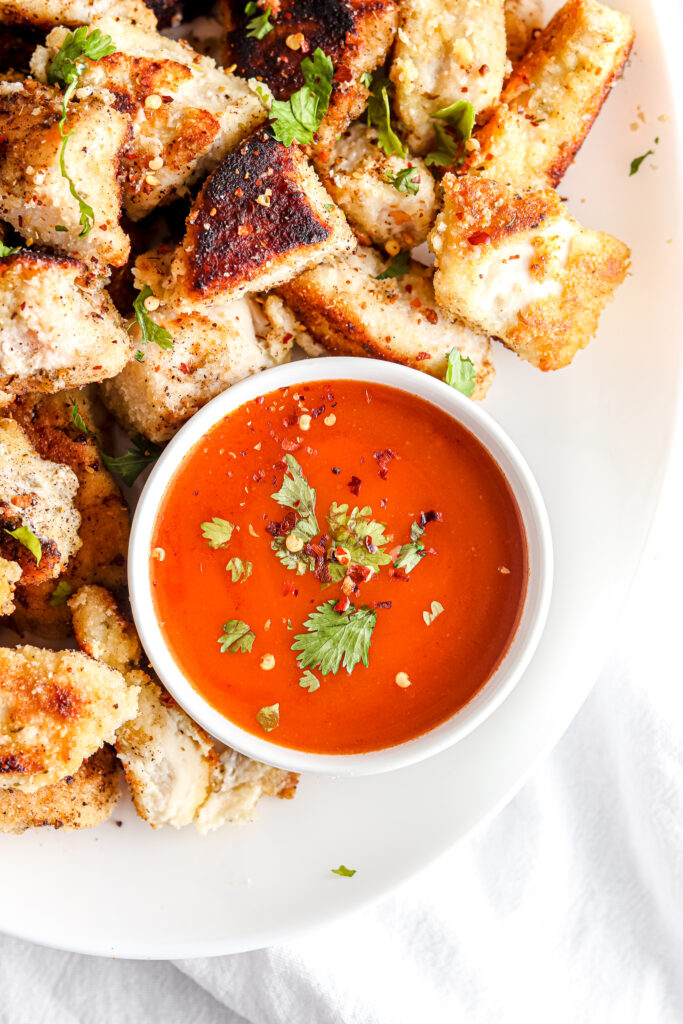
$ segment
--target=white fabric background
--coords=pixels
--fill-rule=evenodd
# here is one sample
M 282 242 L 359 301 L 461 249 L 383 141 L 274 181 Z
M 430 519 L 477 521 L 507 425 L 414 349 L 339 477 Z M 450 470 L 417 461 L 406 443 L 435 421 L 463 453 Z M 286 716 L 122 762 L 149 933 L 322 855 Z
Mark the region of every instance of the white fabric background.
M 679 1024 L 683 1019 L 683 678 L 680 645 L 683 623 L 683 438 L 674 457 L 656 527 L 621 622 L 613 654 L 594 691 L 557 748 L 503 812 L 380 906 L 290 945 L 228 957 L 172 963 L 118 961 L 61 953 L 0 935 L 0 1024 L 252 1024 L 571 1024 Z

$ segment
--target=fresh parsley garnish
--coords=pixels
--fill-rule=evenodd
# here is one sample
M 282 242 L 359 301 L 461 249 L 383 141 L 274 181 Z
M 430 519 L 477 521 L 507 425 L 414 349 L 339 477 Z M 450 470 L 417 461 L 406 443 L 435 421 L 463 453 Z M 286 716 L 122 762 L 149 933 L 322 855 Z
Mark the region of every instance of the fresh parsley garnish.
M 318 607 L 304 623 L 307 633 L 295 635 L 291 650 L 300 652 L 296 658 L 301 669 L 318 668 L 323 675 L 337 672 L 342 664 L 350 674 L 358 663 L 368 666 L 370 640 L 377 620 L 376 610 L 361 606 L 356 612 L 352 604 L 343 614 L 335 611 L 335 601 L 331 600 Z
M 87 436 L 92 434 L 92 431 L 88 428 L 79 411 L 78 403 L 74 401 L 70 403 L 71 405 L 71 420 L 75 427 L 82 433 Z
M 286 459 L 288 470 L 284 475 L 281 489 L 271 496 L 279 505 L 295 510 L 299 518 L 290 535 L 300 538 L 305 544 L 311 541 L 320 531 L 315 513 L 316 499 L 316 491 L 309 484 L 298 461 L 288 453 Z M 315 563 L 311 556 L 304 555 L 302 550 L 298 552 L 290 552 L 286 546 L 286 535 L 273 538 L 271 547 L 286 568 L 295 570 L 301 575 Z
M 101 455 L 106 468 L 112 473 L 120 475 L 127 486 L 131 486 L 142 472 L 156 461 L 163 450 L 162 447 L 149 441 L 141 435 L 137 435 L 131 439 L 134 447 L 120 456 L 110 456 L 101 450 Z
M 42 548 L 39 540 L 27 526 L 21 526 L 13 530 L 5 529 L 4 532 L 10 535 L 33 554 L 36 559 L 36 562 L 39 566 L 42 556 Z
M 391 123 L 391 112 L 389 98 L 390 80 L 380 77 L 373 80 L 369 86 L 371 95 L 368 100 L 367 113 L 367 120 L 368 126 L 378 128 L 378 144 L 387 156 L 397 155 L 403 159 L 407 153 L 407 148 L 393 130 Z
M 360 79 L 360 83 L 368 89 L 370 89 L 372 84 L 372 73 L 366 71 L 361 74 Z
M 317 677 L 310 670 L 306 669 L 305 673 L 300 677 L 299 686 L 306 689 L 311 693 L 315 691 L 320 687 L 320 683 Z
M 419 190 L 419 170 L 415 167 L 407 167 L 400 170 L 394 175 L 389 175 L 384 179 L 385 183 L 391 184 L 397 191 L 415 196 Z
M 333 61 L 318 47 L 314 52 L 312 59 L 307 57 L 302 60 L 300 67 L 305 84 L 286 101 L 273 100 L 270 109 L 270 116 L 274 137 L 288 147 L 294 140 L 304 145 L 310 144 L 329 106 L 334 72 Z
M 331 869 L 332 873 L 344 877 L 351 877 L 356 874 L 356 869 L 350 869 L 344 866 L 345 865 L 341 865 L 336 869 Z
M 423 620 L 428 627 L 435 619 L 437 617 L 444 612 L 444 608 L 439 601 L 431 601 L 430 611 L 423 611 Z
M 279 724 L 280 719 L 279 706 L 279 702 L 272 705 L 263 707 L 257 712 L 256 719 L 258 723 L 264 731 L 269 732 L 275 729 Z
M 654 150 L 649 149 L 646 153 L 632 160 L 630 166 L 629 177 L 637 173 L 645 159 L 650 155 L 654 155 Z
M 224 632 L 219 639 L 221 653 L 242 653 L 251 651 L 255 637 L 254 633 L 247 624 L 241 620 L 228 620 L 223 627 Z
M 50 607 L 56 607 L 65 606 L 69 598 L 73 592 L 73 587 L 67 580 L 60 580 L 52 593 L 49 603 Z
M 17 253 L 20 251 L 18 247 L 9 247 L 0 242 L 0 258 L 4 258 Z
M 328 521 L 330 534 L 335 543 L 347 549 L 350 556 L 351 562 L 372 568 L 375 573 L 379 573 L 380 567 L 391 562 L 390 556 L 380 549 L 388 542 L 385 534 L 386 524 L 371 519 L 372 510 L 368 505 L 362 508 L 354 507 L 350 514 L 348 504 L 333 503 L 328 514 Z M 332 579 L 339 580 L 346 574 L 346 567 L 332 561 L 329 568 Z
M 208 521 L 201 524 L 202 537 L 207 540 L 209 547 L 215 550 L 223 547 L 228 544 L 232 535 L 234 529 L 234 525 L 228 521 L 218 517 L 213 517 L 211 521 Z
M 135 319 L 140 328 L 141 334 L 141 341 L 143 345 L 153 342 L 163 350 L 167 350 L 173 347 L 173 338 L 169 331 L 155 323 L 147 311 L 144 304 L 146 299 L 153 296 L 153 291 L 149 285 L 145 285 L 138 295 L 133 304 Z M 138 352 L 135 357 L 140 361 L 143 353 Z
M 78 202 L 80 211 L 81 230 L 79 237 L 87 237 L 94 224 L 94 211 L 80 195 L 66 169 L 65 158 L 67 143 L 73 132 L 65 132 L 68 105 L 77 87 L 81 75 L 86 67 L 85 59 L 96 61 L 117 52 L 111 36 L 101 34 L 100 30 L 96 29 L 89 33 L 88 26 L 81 26 L 72 33 L 68 33 L 59 51 L 52 59 L 47 69 L 47 82 L 51 85 L 58 85 L 65 90 L 62 101 L 62 115 L 58 123 L 59 132 L 62 140 L 59 159 L 61 173 L 68 183 L 71 194 Z
M 389 262 L 383 271 L 376 276 L 376 280 L 380 280 L 394 278 L 402 276 L 409 272 L 411 259 L 410 250 L 406 249 L 401 251 L 393 258 Z
M 445 383 L 457 390 L 467 397 L 472 396 L 476 383 L 476 371 L 472 360 L 468 357 L 463 357 L 455 347 L 448 354 L 447 368 L 445 378 Z
M 419 563 L 426 554 L 422 537 L 425 531 L 417 522 L 413 522 L 411 526 L 409 542 L 401 546 L 397 557 L 393 564 L 395 568 L 402 568 L 406 573 L 410 573 Z
M 269 5 L 265 13 L 256 14 L 259 10 L 258 4 L 253 0 L 246 4 L 245 13 L 249 16 L 256 15 L 247 22 L 246 29 L 246 37 L 259 40 L 263 39 L 274 27 L 269 18 L 272 7 Z
M 464 161 L 465 153 L 464 143 L 471 137 L 475 118 L 475 111 L 473 105 L 465 100 L 459 100 L 449 106 L 438 111 L 431 115 L 434 122 L 434 129 L 437 141 L 437 148 L 425 157 L 425 161 L 428 165 L 449 166 L 455 162 L 456 166 L 460 165 Z
M 232 582 L 244 582 L 247 578 L 251 576 L 253 569 L 253 563 L 249 561 L 245 561 L 238 557 L 233 557 L 228 562 L 225 569 L 231 573 Z

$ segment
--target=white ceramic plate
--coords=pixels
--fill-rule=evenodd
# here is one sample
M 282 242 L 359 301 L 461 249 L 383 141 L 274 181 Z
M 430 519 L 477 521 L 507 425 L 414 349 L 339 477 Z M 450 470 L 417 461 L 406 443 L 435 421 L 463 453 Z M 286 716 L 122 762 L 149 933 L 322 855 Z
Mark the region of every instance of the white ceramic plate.
M 38 942 L 82 952 L 125 957 L 173 958 L 234 952 L 279 942 L 377 899 L 416 872 L 507 801 L 560 736 L 586 696 L 607 653 L 611 632 L 643 547 L 663 477 L 679 387 L 683 270 L 681 257 L 680 176 L 674 125 L 657 119 L 675 112 L 656 16 L 645 0 L 618 0 L 632 14 L 638 34 L 636 54 L 560 190 L 581 222 L 618 234 L 633 247 L 633 272 L 602 319 L 599 337 L 567 370 L 544 376 L 496 345 L 497 378 L 485 404 L 525 454 L 545 496 L 556 546 L 555 589 L 547 627 L 533 663 L 508 699 L 484 724 L 449 751 L 416 766 L 385 775 L 357 779 L 303 778 L 295 801 L 262 800 L 258 823 L 241 828 L 226 828 L 202 840 L 192 829 L 153 832 L 123 802 L 112 820 L 92 832 L 65 834 L 38 831 L 19 838 L 0 836 L 0 853 L 5 881 L 0 908 L 0 929 Z M 633 178 L 628 175 L 630 160 L 651 147 L 657 151 Z M 351 880 L 330 873 L 341 862 L 358 870 Z M 646 122 L 632 131 L 641 110 Z

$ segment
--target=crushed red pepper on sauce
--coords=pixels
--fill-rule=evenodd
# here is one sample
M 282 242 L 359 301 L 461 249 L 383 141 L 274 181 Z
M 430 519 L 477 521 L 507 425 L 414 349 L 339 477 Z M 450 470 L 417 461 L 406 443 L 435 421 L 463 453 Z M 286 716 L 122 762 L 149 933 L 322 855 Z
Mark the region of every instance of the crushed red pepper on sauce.
M 267 733 L 270 741 L 286 747 L 321 753 L 357 753 L 388 747 L 420 735 L 451 717 L 479 691 L 505 655 L 519 622 L 527 586 L 528 564 L 526 540 L 519 510 L 502 472 L 480 443 L 450 416 L 415 396 L 381 385 L 338 380 L 283 389 L 242 406 L 211 429 L 184 458 L 162 499 L 151 547 L 165 549 L 164 561 L 149 558 L 156 610 L 172 654 L 192 684 L 217 710 L 249 732 L 264 735 L 256 717 L 262 709 L 279 705 L 279 724 Z M 300 667 L 293 643 L 310 632 L 303 623 L 327 602 L 333 616 L 363 614 L 366 624 L 376 618 L 366 652 L 369 663 L 323 675 L 315 663 Z M 368 559 L 390 556 L 375 574 L 358 564 L 340 565 L 327 516 L 333 502 L 372 509 L 371 519 L 385 525 L 386 544 L 365 543 Z M 272 499 L 288 474 L 286 458 L 293 459 L 316 494 L 317 533 L 294 556 L 309 566 L 303 574 L 287 569 L 270 545 L 283 544 L 304 518 L 306 509 L 285 507 Z M 230 620 L 246 624 L 256 634 L 250 652 L 222 653 L 218 642 Z M 200 526 L 218 516 L 235 526 L 228 543 L 211 550 Z M 253 563 L 250 577 L 234 583 L 225 565 L 233 557 Z M 301 449 L 298 418 L 305 413 L 312 418 Z M 346 483 L 362 478 L 362 497 L 354 500 Z M 445 609 L 427 625 L 424 616 L 434 601 Z M 326 423 L 322 411 L 335 407 L 335 422 Z M 311 689 L 311 672 L 321 685 Z

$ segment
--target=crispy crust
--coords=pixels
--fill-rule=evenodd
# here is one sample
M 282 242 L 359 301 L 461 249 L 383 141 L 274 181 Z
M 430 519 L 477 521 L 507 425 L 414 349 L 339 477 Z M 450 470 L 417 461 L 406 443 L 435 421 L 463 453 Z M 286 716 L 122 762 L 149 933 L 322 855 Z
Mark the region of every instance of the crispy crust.
M 16 584 L 21 577 L 22 573 L 20 565 L 16 562 L 0 557 L 0 616 L 6 616 L 11 614 L 14 610 L 14 596 Z
M 146 4 L 141 0 L 0 0 L 0 23 L 30 24 L 42 29 L 48 30 L 58 25 L 64 25 L 73 28 L 92 21 L 96 16 L 106 13 L 118 19 L 130 20 L 151 27 L 155 26 L 155 17 L 152 9 L 153 3 Z
M 80 648 L 91 657 L 124 674 L 136 669 L 142 657 L 142 649 L 136 632 L 130 620 L 123 616 L 113 595 L 102 586 L 82 586 L 69 601 L 68 606 L 73 618 L 74 635 Z
M 16 789 L 0 790 L 0 833 L 20 834 L 31 828 L 50 827 L 67 831 L 74 831 L 97 826 L 109 818 L 115 807 L 119 797 L 118 765 L 113 748 L 106 746 L 85 761 L 76 773 L 29 794 Z
M 504 6 L 505 26 L 507 45 L 507 56 L 510 61 L 515 62 L 519 61 L 527 51 L 532 39 L 543 26 L 543 5 L 542 0 L 505 0 Z

